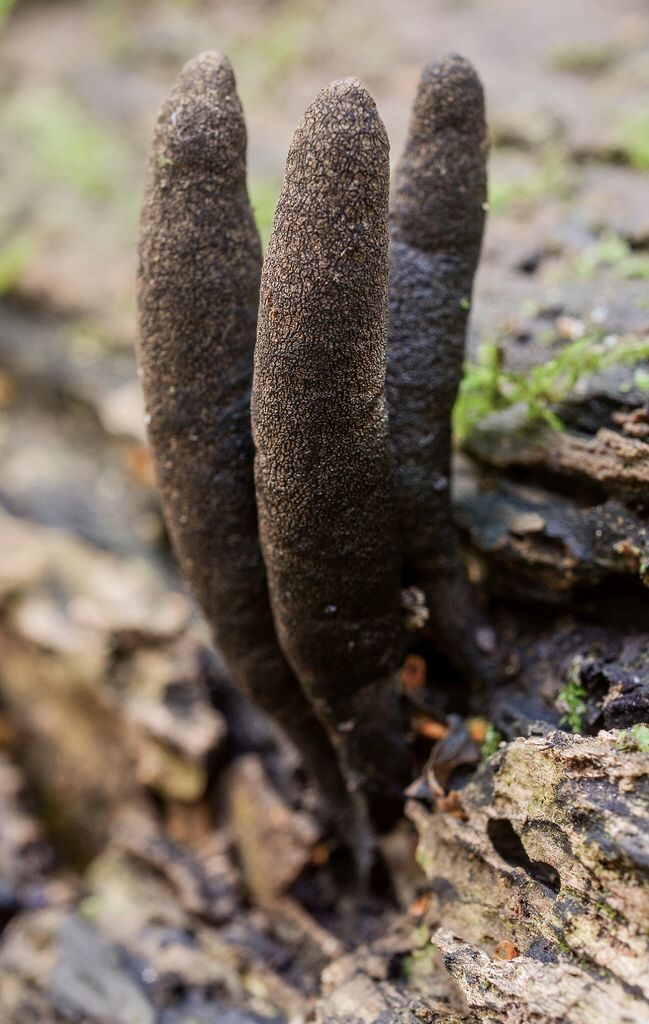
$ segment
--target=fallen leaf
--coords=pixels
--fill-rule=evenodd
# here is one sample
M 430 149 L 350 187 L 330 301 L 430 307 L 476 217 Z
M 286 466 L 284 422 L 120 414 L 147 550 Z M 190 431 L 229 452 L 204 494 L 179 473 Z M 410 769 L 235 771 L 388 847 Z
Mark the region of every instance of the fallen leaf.
M 481 717 L 476 717 L 466 721 L 466 727 L 471 739 L 480 744 L 484 743 L 486 737 L 488 724 L 487 720 Z
M 400 684 L 402 689 L 406 691 L 412 691 L 421 689 L 426 684 L 427 674 L 427 667 L 425 659 L 421 656 L 416 654 L 408 654 L 405 659 L 400 672 Z
M 520 956 L 520 950 L 509 940 L 501 940 L 497 945 L 495 949 L 495 956 L 499 959 L 507 961 L 510 961 Z
M 409 906 L 407 915 L 418 918 L 423 917 L 429 908 L 430 904 L 430 896 L 427 894 L 422 894 Z
M 431 740 L 437 741 L 445 737 L 449 731 L 447 726 L 433 719 L 418 719 L 415 724 L 415 730 L 417 734 Z

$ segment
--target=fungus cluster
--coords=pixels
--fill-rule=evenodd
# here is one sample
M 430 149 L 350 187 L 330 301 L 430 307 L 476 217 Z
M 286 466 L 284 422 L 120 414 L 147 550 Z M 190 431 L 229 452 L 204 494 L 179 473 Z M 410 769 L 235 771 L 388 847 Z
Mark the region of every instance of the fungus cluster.
M 374 102 L 357 78 L 342 79 L 325 88 L 306 111 L 294 135 L 264 263 L 246 187 L 246 130 L 232 70 L 224 55 L 205 53 L 187 64 L 160 112 L 154 133 L 141 220 L 138 269 L 139 353 L 149 433 L 165 517 L 183 576 L 197 598 L 237 683 L 288 734 L 323 795 L 332 821 L 343 831 L 364 820 L 387 830 L 399 814 L 411 764 L 394 680 L 407 642 L 399 600 L 402 585 L 417 586 L 428 608 L 427 633 L 469 685 L 488 670 L 479 648 L 482 619 L 462 565 L 450 504 L 451 412 L 461 377 L 467 317 L 482 235 L 486 194 L 486 138 L 482 89 L 470 64 L 457 56 L 427 67 L 421 79 L 390 210 L 389 142 Z

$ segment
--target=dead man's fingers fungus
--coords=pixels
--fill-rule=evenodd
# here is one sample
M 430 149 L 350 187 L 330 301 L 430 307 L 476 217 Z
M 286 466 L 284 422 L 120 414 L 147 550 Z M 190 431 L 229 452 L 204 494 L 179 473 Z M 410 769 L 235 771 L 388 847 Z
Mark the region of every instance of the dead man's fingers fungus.
M 333 804 L 344 808 L 347 796 L 331 743 L 285 660 L 275 638 L 264 565 L 258 539 L 250 423 L 250 393 L 262 254 L 246 188 L 246 131 L 231 65 L 223 55 L 206 52 L 187 64 L 160 112 L 153 137 L 140 227 L 138 283 L 139 335 L 138 351 L 147 410 L 148 430 L 165 517 L 184 579 L 199 601 L 236 681 L 290 736 Z
M 430 614 L 429 629 L 435 644 L 445 652 L 466 678 L 483 674 L 484 660 L 478 645 L 489 636 L 464 571 L 451 509 L 451 414 L 462 376 L 468 315 L 485 220 L 487 140 L 482 86 L 470 63 L 454 55 L 425 69 L 418 87 L 405 148 L 398 167 L 391 208 L 389 345 L 387 383 L 391 431 L 398 467 L 398 492 L 406 581 L 423 589 Z
M 366 795 L 375 823 L 385 828 L 398 813 L 408 769 L 403 732 L 393 681 L 398 650 L 400 561 L 385 396 L 388 242 L 389 144 L 373 100 L 356 79 L 343 79 L 323 90 L 305 113 L 292 140 L 262 276 L 252 406 L 260 532 L 278 636 L 283 649 L 337 748 L 351 789 Z

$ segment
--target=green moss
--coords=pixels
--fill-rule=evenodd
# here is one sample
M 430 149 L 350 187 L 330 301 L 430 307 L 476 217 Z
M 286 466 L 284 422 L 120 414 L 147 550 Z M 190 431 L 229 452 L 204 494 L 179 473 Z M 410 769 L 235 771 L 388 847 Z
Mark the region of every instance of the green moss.
M 241 80 L 256 81 L 258 91 L 263 92 L 285 79 L 292 69 L 307 63 L 322 34 L 323 17 L 328 13 L 323 0 L 281 0 L 270 8 L 271 14 L 264 23 L 262 30 L 251 34 L 249 30 L 239 38 L 232 39 L 227 49 L 234 66 L 240 69 Z
M 634 252 L 626 240 L 617 235 L 605 235 L 581 252 L 571 268 L 581 277 L 588 278 L 604 267 L 612 267 L 621 279 L 649 279 L 649 259 L 647 255 Z
M 411 981 L 416 965 L 415 956 L 411 954 L 405 956 L 401 963 L 401 969 L 404 976 L 408 981 Z
M 524 206 L 538 203 L 550 197 L 561 197 L 570 194 L 571 178 L 569 165 L 563 155 L 557 152 L 551 152 L 546 155 L 538 168 L 525 178 L 515 179 L 500 177 L 497 171 L 490 175 L 489 186 L 489 208 L 491 212 L 499 212 L 517 206 Z
M 249 191 L 251 204 L 264 249 L 266 248 L 272 227 L 274 212 L 281 185 L 279 181 L 273 178 L 260 177 L 252 175 L 249 182 Z
M 492 723 L 488 723 L 485 736 L 481 750 L 481 757 L 482 761 L 486 761 L 490 757 L 499 749 L 500 744 L 504 738 L 497 728 Z
M 105 130 L 78 103 L 73 97 L 59 89 L 34 89 L 17 94 L 3 111 L 3 127 L 13 136 L 23 152 L 29 152 L 31 169 L 36 178 L 48 186 L 54 181 L 70 185 L 89 198 L 106 198 L 118 195 L 122 187 L 124 167 L 124 150 L 118 138 Z
M 460 443 L 470 434 L 475 426 L 486 416 L 505 405 L 502 387 L 503 380 L 502 351 L 499 346 L 492 342 L 486 342 L 480 346 L 475 361 L 466 364 L 463 378 L 453 413 L 454 431 L 457 439 Z
M 422 922 L 416 929 L 414 935 L 414 941 L 417 948 L 422 949 L 428 946 L 430 942 L 430 928 L 426 923 Z
M 603 915 L 607 917 L 612 920 L 617 920 L 620 916 L 618 912 L 608 904 L 604 902 L 598 904 L 598 911 Z
M 580 44 L 560 46 L 550 52 L 548 59 L 549 66 L 557 70 L 586 75 L 593 75 L 602 73 L 611 68 L 623 56 L 624 51 L 621 47 L 609 42 L 590 44 Z
M 620 132 L 619 143 L 622 151 L 632 165 L 640 169 L 649 169 L 649 112 L 641 110 L 628 115 L 623 121 Z
M 649 391 L 649 371 L 641 368 L 639 368 L 634 372 L 633 381 L 634 385 L 638 390 L 645 391 Z
M 16 286 L 35 254 L 35 244 L 31 236 L 23 233 L 10 238 L 0 246 L 0 296 L 8 293 Z
M 435 970 L 435 962 L 437 955 L 437 950 L 431 943 L 431 935 L 429 926 L 423 922 L 416 929 L 413 935 L 413 952 L 402 959 L 401 969 L 405 977 L 414 986 L 419 978 L 423 981 L 431 976 Z
M 556 702 L 560 709 L 565 709 L 560 724 L 569 726 L 573 733 L 581 733 L 583 729 L 584 717 L 587 711 L 587 692 L 581 682 L 580 672 L 583 660 L 578 654 L 572 661 L 569 668 L 567 682 L 557 696 Z
M 432 863 L 430 855 L 421 843 L 417 846 L 415 858 L 417 864 L 424 874 L 428 875 L 432 868 Z
M 71 348 L 78 357 L 90 353 L 100 353 L 111 349 L 114 343 L 112 336 L 108 333 L 102 325 L 88 318 L 80 318 L 70 324 L 67 333 L 70 340 Z
M 93 921 L 97 919 L 101 912 L 101 899 L 95 894 L 87 896 L 79 903 L 79 911 L 82 917 L 89 921 Z
M 614 366 L 638 363 L 649 360 L 649 338 L 605 336 L 600 332 L 587 335 L 564 346 L 555 357 L 523 373 L 504 370 L 502 350 L 491 341 L 480 346 L 475 362 L 467 364 L 453 416 L 455 435 L 459 443 L 466 439 L 487 415 L 521 403 L 527 409 L 526 426 L 533 427 L 545 425 L 555 429 L 562 429 L 562 423 L 554 411 L 554 406 L 568 397 L 579 380 Z M 640 382 L 644 380 L 645 369 L 640 368 Z
M 637 751 L 649 753 L 649 725 L 640 723 L 620 733 L 616 743 L 617 749 L 623 751 Z
M 0 30 L 2 29 L 13 9 L 16 6 L 17 0 L 0 0 Z

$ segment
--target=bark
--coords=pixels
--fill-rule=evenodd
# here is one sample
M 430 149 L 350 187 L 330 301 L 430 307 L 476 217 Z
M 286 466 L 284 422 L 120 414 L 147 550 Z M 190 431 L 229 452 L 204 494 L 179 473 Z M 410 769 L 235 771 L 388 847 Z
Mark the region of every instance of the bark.
M 324 972 L 322 983 L 323 995 L 316 1012 L 316 1024 L 409 1024 L 478 1024 L 478 1018 L 453 1009 L 444 1001 L 408 991 L 407 986 L 395 984 L 390 978 L 391 961 L 404 954 L 404 947 L 396 945 L 389 949 L 375 947 L 356 955 L 349 955 L 335 963 Z
M 569 428 L 558 430 L 528 421 L 526 411 L 517 405 L 488 417 L 468 436 L 464 447 L 471 459 L 459 462 L 456 492 L 459 520 L 484 558 L 493 588 L 503 594 L 561 604 L 573 603 L 601 584 L 628 581 L 626 604 L 635 605 L 625 625 L 646 624 L 649 541 L 646 518 L 649 496 L 649 447 L 643 435 L 635 436 L 636 428 L 643 423 L 643 407 L 626 413 L 620 395 L 615 403 L 610 398 L 606 427 L 594 422 L 590 430 Z M 582 415 L 587 411 L 588 403 L 582 403 Z
M 273 795 L 260 764 L 241 758 L 218 786 L 229 794 L 237 866 L 229 854 L 231 837 L 207 821 L 192 835 L 185 824 L 182 847 L 152 825 L 146 790 L 155 788 L 158 807 L 167 807 L 166 824 L 178 833 L 178 806 L 197 807 L 210 777 L 207 749 L 228 742 L 228 728 L 208 703 L 203 654 L 189 661 L 183 629 L 186 602 L 176 594 L 161 601 L 162 585 L 129 565 L 52 531 L 4 518 L 2 697 L 22 741 L 17 747 L 43 791 L 58 797 L 68 842 L 90 831 L 104 850 L 86 874 L 83 894 L 59 889 L 15 768 L 3 769 L 3 827 L 0 831 L 0 873 L 10 892 L 1 954 L 0 1007 L 6 1021 L 100 1022 L 134 1018 L 176 1024 L 193 1019 L 248 1024 L 264 1016 L 282 1020 L 307 1018 L 318 990 L 320 971 L 328 964 L 316 1013 L 321 1022 L 467 1022 L 644 1020 L 649 998 L 647 931 L 649 760 L 629 727 L 647 714 L 631 700 L 647 670 L 647 638 L 630 630 L 566 621 L 521 633 L 521 676 L 498 696 L 510 728 L 544 731 L 505 745 L 465 788 L 434 812 L 413 801 L 408 809 L 420 833 L 420 861 L 427 871 L 430 901 L 423 920 L 407 920 L 402 930 L 359 950 L 359 926 L 338 938 L 308 915 L 292 888 L 310 867 L 320 840 L 316 831 Z M 583 655 L 578 674 L 599 716 L 626 715 L 624 730 L 589 738 L 549 732 L 537 719 L 548 713 L 547 678 L 558 686 L 577 652 Z M 162 761 L 176 769 L 142 776 L 139 758 L 154 739 Z M 135 806 L 139 814 L 115 833 L 114 823 Z M 245 892 L 261 901 L 263 909 L 245 910 Z M 467 998 L 468 1010 L 452 987 L 444 964 Z M 185 790 L 184 762 L 200 786 Z M 82 692 L 84 714 L 68 717 Z
M 372 99 L 356 79 L 344 79 L 324 89 L 305 113 L 291 146 L 262 277 L 252 408 L 260 530 L 279 642 L 338 749 L 350 787 L 368 800 L 374 822 L 383 829 L 399 814 L 408 765 L 394 685 L 399 649 L 399 558 L 385 398 L 389 163 L 387 136 Z
M 510 414 L 509 420 L 514 429 L 507 438 L 503 434 L 507 417 L 495 418 L 476 433 L 467 446 L 469 451 L 501 468 L 521 467 L 537 469 L 592 486 L 622 498 L 646 498 L 649 487 L 649 444 L 641 437 L 625 436 L 622 432 L 602 427 L 591 437 L 569 432 L 538 429 L 530 436 L 524 432 L 518 432 Z
M 442 950 L 445 963 L 481 1021 L 602 1022 L 612 1019 L 644 1021 L 649 1010 L 649 939 L 646 928 L 649 855 L 646 824 L 649 811 L 649 763 L 646 750 L 627 733 L 603 732 L 596 737 L 577 737 L 557 732 L 538 738 L 520 739 L 502 748 L 460 794 L 455 814 L 430 814 L 415 803 L 408 809 L 420 833 L 419 857 L 432 889 L 428 919 L 432 943 Z
M 285 730 L 327 798 L 329 814 L 338 820 L 345 817 L 346 792 L 330 742 L 290 670 L 275 637 L 264 566 L 258 540 L 250 417 L 250 394 L 261 264 L 260 244 L 246 189 L 246 130 L 230 64 L 224 56 L 206 52 L 187 65 L 160 112 L 152 144 L 140 229 L 138 286 L 139 304 L 139 355 L 147 408 L 148 430 L 164 512 L 184 578 L 199 601 L 234 678 L 249 696 Z
M 457 521 L 468 531 L 475 549 L 481 553 L 488 565 L 493 587 L 502 593 L 539 600 L 558 605 L 571 603 L 582 591 L 616 577 L 641 582 L 647 578 L 649 551 L 645 520 L 634 509 L 618 499 L 604 495 L 594 504 L 585 505 L 582 500 L 532 483 L 523 484 L 473 463 L 464 461 L 457 474 Z

